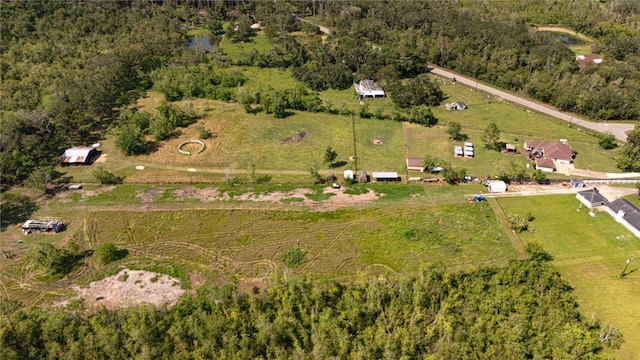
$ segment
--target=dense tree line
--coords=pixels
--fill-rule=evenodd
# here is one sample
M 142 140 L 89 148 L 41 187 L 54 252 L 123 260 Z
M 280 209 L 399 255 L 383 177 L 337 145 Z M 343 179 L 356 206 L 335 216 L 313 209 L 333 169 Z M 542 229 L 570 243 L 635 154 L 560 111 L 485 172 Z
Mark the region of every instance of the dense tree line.
M 628 140 L 616 158 L 617 166 L 621 169 L 625 171 L 633 172 L 640 171 L 640 128 L 636 128 L 628 134 Z
M 260 17 L 269 25 L 271 17 L 283 17 L 286 11 L 317 16 L 333 30 L 325 41 L 307 41 L 305 46 L 310 54 L 306 63 L 291 63 L 296 77 L 315 89 L 348 87 L 347 81 L 336 81 L 335 76 L 343 73 L 346 66 L 356 79 L 369 78 L 385 83 L 404 78 L 411 78 L 428 71 L 427 63 L 431 62 L 552 104 L 563 110 L 572 111 L 596 119 L 640 119 L 640 106 L 636 100 L 640 94 L 640 32 L 634 28 L 640 17 L 640 9 L 635 1 L 612 0 L 603 2 L 555 1 L 490 2 L 486 3 L 469 2 L 452 4 L 447 2 L 329 1 L 293 2 L 287 4 L 260 4 L 271 11 L 260 11 Z M 533 31 L 531 24 L 562 24 L 596 38 L 592 51 L 603 54 L 605 61 L 599 66 L 579 70 L 573 53 L 554 33 Z M 287 27 L 280 27 L 281 31 L 270 31 L 271 36 L 281 36 Z
M 153 89 L 162 93 L 168 101 L 174 101 L 183 99 L 206 98 L 215 100 L 228 101 L 234 100 L 237 91 L 237 87 L 242 85 L 246 82 L 246 78 L 239 71 L 225 71 L 206 64 L 200 64 L 187 66 L 181 65 L 176 65 L 157 69 L 150 74 L 153 81 Z
M 101 310 L 91 316 L 77 304 L 66 309 L 22 311 L 9 301 L 3 301 L 0 355 L 4 359 L 45 358 L 86 359 L 99 358 L 122 359 L 143 357 L 156 359 L 247 358 L 423 358 L 471 359 L 484 358 L 516 359 L 533 358 L 576 358 L 605 359 L 603 348 L 619 345 L 622 339 L 615 329 L 601 325 L 597 319 L 582 317 L 566 283 L 546 260 L 549 255 L 535 250 L 529 260 L 511 262 L 503 268 L 486 268 L 457 272 L 429 269 L 407 278 L 365 279 L 352 284 L 322 283 L 305 279 L 295 279 L 287 283 L 277 281 L 263 293 L 239 294 L 231 287 L 201 289 L 196 295 L 183 297 L 174 307 L 155 308 L 150 306 L 126 308 L 116 311 Z
M 88 145 L 117 119 L 119 109 L 135 101 L 139 93 L 151 86 L 150 74 L 153 70 L 170 63 L 193 63 L 199 55 L 184 46 L 186 35 L 183 25 L 188 17 L 180 7 L 155 5 L 151 2 L 58 2 L 20 1 L 4 3 L 0 10 L 1 26 L 0 57 L 1 76 L 0 89 L 2 117 L 0 127 L 0 165 L 2 169 L 0 181 L 5 185 L 25 179 L 35 168 L 54 164 L 64 148 L 71 146 Z

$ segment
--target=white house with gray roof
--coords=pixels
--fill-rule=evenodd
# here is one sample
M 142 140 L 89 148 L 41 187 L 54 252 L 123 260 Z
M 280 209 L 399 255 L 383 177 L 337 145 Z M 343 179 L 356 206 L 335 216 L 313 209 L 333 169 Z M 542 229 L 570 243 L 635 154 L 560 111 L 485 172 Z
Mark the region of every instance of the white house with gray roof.
M 594 187 L 592 189 L 581 191 L 576 194 L 576 198 L 585 205 L 590 208 L 602 206 L 606 212 L 612 216 L 619 223 L 620 223 L 637 237 L 640 238 L 640 209 L 635 205 L 626 199 L 618 199 L 611 202 L 605 197 L 599 193 L 598 189 Z

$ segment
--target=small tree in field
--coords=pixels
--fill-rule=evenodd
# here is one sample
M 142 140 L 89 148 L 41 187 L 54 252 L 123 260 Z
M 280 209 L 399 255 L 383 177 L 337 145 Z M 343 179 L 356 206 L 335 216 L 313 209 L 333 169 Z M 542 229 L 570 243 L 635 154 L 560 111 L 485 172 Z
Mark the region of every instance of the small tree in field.
M 609 133 L 602 136 L 599 141 L 599 144 L 603 149 L 608 150 L 616 148 L 617 146 L 615 135 Z
M 54 179 L 59 178 L 61 174 L 52 167 L 50 165 L 45 167 L 38 167 L 34 169 L 26 180 L 25 183 L 26 186 L 35 189 L 40 190 L 46 193 L 48 190 Z
M 107 242 L 99 245 L 95 251 L 94 256 L 95 260 L 100 264 L 105 265 L 109 263 L 120 259 L 128 255 L 128 251 L 125 249 L 118 249 L 113 243 Z
M 459 183 L 465 178 L 466 174 L 466 169 L 454 169 L 453 167 L 449 166 L 445 166 L 443 172 L 443 177 L 446 182 L 451 185 L 455 185 Z
M 324 161 L 330 165 L 330 166 L 333 165 L 334 162 L 337 157 L 337 152 L 330 147 L 329 145 L 325 151 L 324 157 Z
M 433 155 L 427 154 L 424 159 L 424 163 L 425 171 L 427 171 L 432 172 L 432 169 L 442 166 L 445 162 L 443 160 Z
M 545 173 L 538 169 L 533 172 L 532 177 L 537 183 L 542 184 L 547 182 L 547 177 Z
M 408 114 L 408 121 L 412 123 L 416 123 L 430 127 L 437 124 L 438 120 L 433 114 L 431 110 L 428 106 L 424 105 L 420 105 L 412 108 L 411 109 Z
M 124 178 L 116 175 L 107 171 L 102 167 L 98 167 L 92 171 L 92 175 L 102 184 L 119 184 L 123 183 Z
M 512 214 L 507 216 L 511 229 L 515 231 L 520 232 L 524 231 L 528 229 L 528 225 L 525 220 L 526 219 L 522 219 L 519 215 L 515 214 Z
M 450 139 L 455 140 L 466 140 L 467 136 L 466 135 L 461 133 L 462 128 L 460 123 L 455 121 L 451 121 L 448 125 L 448 127 L 446 131 L 450 138 Z
M 117 130 L 115 142 L 117 148 L 123 153 L 128 156 L 138 155 L 146 151 L 146 140 L 143 131 L 135 123 L 126 123 Z
M 482 140 L 484 141 L 486 148 L 499 151 L 500 149 L 500 135 L 501 137 L 500 131 L 495 123 L 489 123 L 485 129 L 482 135 Z
M 309 174 L 314 178 L 314 182 L 317 184 L 321 184 L 325 181 L 324 180 L 318 170 L 319 170 L 319 166 L 317 162 L 315 161 L 309 166 L 308 170 Z

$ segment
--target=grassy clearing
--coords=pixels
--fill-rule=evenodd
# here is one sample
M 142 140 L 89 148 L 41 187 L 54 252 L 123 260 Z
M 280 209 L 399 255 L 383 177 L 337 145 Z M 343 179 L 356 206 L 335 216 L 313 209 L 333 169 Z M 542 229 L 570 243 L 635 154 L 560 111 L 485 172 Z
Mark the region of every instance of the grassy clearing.
M 187 36 L 192 37 L 207 35 L 211 35 L 212 34 L 210 30 L 203 28 L 192 28 L 194 29 L 189 29 L 187 32 Z
M 296 176 L 298 180 L 309 181 L 308 168 L 314 161 L 319 163 L 323 174 L 338 173 L 354 165 L 348 160 L 353 153 L 353 128 L 349 117 L 323 113 L 295 113 L 284 119 L 276 119 L 269 114 L 260 113 L 253 115 L 246 114 L 239 105 L 198 99 L 191 102 L 196 110 L 204 112 L 204 117 L 188 127 L 180 130 L 181 136 L 164 141 L 154 153 L 132 157 L 126 157 L 118 152 L 110 138 L 102 142 L 103 164 L 106 170 L 125 176 L 128 182 L 190 182 L 224 180 L 225 169 L 246 177 L 250 164 L 254 165 L 257 172 L 261 171 L 275 175 L 281 174 L 282 181 L 286 181 L 287 177 Z M 402 137 L 401 124 L 397 122 L 355 118 L 360 168 L 369 171 L 382 169 L 390 171 L 401 171 L 404 166 L 402 151 Z M 182 141 L 198 138 L 198 128 L 201 124 L 219 136 L 205 140 L 206 150 L 200 154 L 186 156 L 177 153 L 177 147 Z M 92 167 L 68 167 L 61 170 L 79 181 L 94 181 L 91 175 Z M 326 146 L 332 146 L 338 153 L 335 167 L 331 168 L 322 162 Z M 152 104 L 159 94 L 152 94 L 146 99 Z M 384 139 L 383 145 L 373 145 L 373 139 Z M 144 166 L 145 170 L 135 170 L 136 166 Z M 298 139 L 302 132 L 304 137 Z M 197 170 L 189 172 L 189 168 Z
M 315 162 L 322 162 L 324 148 L 331 146 L 338 152 L 337 167 L 331 168 L 321 163 L 321 173 L 327 176 L 355 166 L 348 158 L 353 155 L 353 127 L 349 116 L 320 113 L 308 113 L 294 112 L 285 119 L 276 119 L 268 113 L 246 114 L 238 104 L 201 99 L 179 101 L 184 107 L 189 102 L 202 117 L 195 123 L 179 131 L 179 135 L 159 144 L 158 149 L 147 155 L 127 157 L 117 153 L 111 135 L 101 142 L 103 155 L 96 165 L 89 167 L 70 167 L 60 169 L 80 182 L 95 181 L 91 174 L 92 168 L 100 164 L 107 170 L 125 177 L 127 182 L 145 183 L 180 182 L 188 183 L 207 182 L 225 182 L 227 171 L 248 183 L 248 168 L 252 163 L 257 174 L 271 174 L 273 182 L 284 183 L 309 182 L 308 167 Z M 393 171 L 404 172 L 404 155 L 421 157 L 428 153 L 441 157 L 456 167 L 467 169 L 469 174 L 480 177 L 496 172 L 496 163 L 516 158 L 525 161 L 523 155 L 507 156 L 484 149 L 481 139 L 482 132 L 488 123 L 495 121 L 502 133 L 502 141 L 517 144 L 520 150 L 525 139 L 530 138 L 556 141 L 565 137 L 578 153 L 576 167 L 600 171 L 617 172 L 613 159 L 619 150 L 600 150 L 596 137 L 567 125 L 498 101 L 466 87 L 456 86 L 436 78 L 449 97 L 447 101 L 461 100 L 469 105 L 466 111 L 446 111 L 443 105 L 432 109 L 440 125 L 430 128 L 409 124 L 402 124 L 389 120 L 361 119 L 355 115 L 356 145 L 358 157 L 358 168 L 368 171 Z M 282 90 L 300 85 L 287 71 L 275 69 L 240 68 L 249 80 L 244 87 L 252 91 L 269 87 Z M 452 148 L 456 143 L 447 139 L 446 125 L 452 121 L 461 122 L 462 130 L 476 146 L 476 157 L 472 159 L 453 158 Z M 329 90 L 320 93 L 320 97 L 335 109 L 347 109 L 358 113 L 361 106 L 352 88 L 341 91 Z M 178 154 L 176 148 L 182 141 L 198 138 L 200 124 L 218 136 L 205 140 L 206 149 L 203 153 L 186 156 Z M 380 109 L 389 117 L 393 111 L 390 98 L 365 100 L 371 114 Z M 145 111 L 153 113 L 162 100 L 161 94 L 151 92 L 137 104 Z M 287 137 L 295 140 L 301 132 L 307 133 L 302 141 L 286 141 Z M 382 144 L 374 145 L 374 139 L 382 140 Z M 144 166 L 145 170 L 135 170 L 136 166 Z
M 529 211 L 536 219 L 529 225 L 535 229 L 534 233 L 520 233 L 523 242 L 539 241 L 554 258 L 554 263 L 573 288 L 578 301 L 585 316 L 594 314 L 604 322 L 609 323 L 620 329 L 625 337 L 625 343 L 618 352 L 621 357 L 627 359 L 640 359 L 640 341 L 636 335 L 640 321 L 640 304 L 637 300 L 640 296 L 640 275 L 638 263 L 632 265 L 628 271 L 635 270 L 623 279 L 618 278 L 629 255 L 640 253 L 640 240 L 604 212 L 596 212 L 596 216 L 590 217 L 584 206 L 581 211 L 576 211 L 579 205 L 578 199 L 571 195 L 559 195 L 557 196 L 537 196 L 525 198 L 500 198 L 499 201 L 506 214 L 518 214 L 523 217 Z M 566 224 L 571 224 L 569 231 Z
M 365 193 L 371 188 L 384 196 L 360 211 L 309 212 L 304 205 L 291 201 L 260 203 L 235 200 L 205 201 L 176 195 L 182 185 L 124 185 L 113 187 L 86 186 L 82 191 L 64 193 L 46 202 L 36 215 L 60 215 L 68 226 L 66 231 L 56 234 L 21 235 L 17 227 L 8 228 L 1 239 L 2 249 L 17 255 L 4 263 L 0 278 L 8 294 L 27 305 L 45 303 L 70 294 L 68 286 L 74 283 L 85 285 L 92 281 L 114 273 L 120 267 L 163 272 L 186 280 L 190 272 L 196 270 L 212 283 L 224 283 L 232 277 L 262 277 L 279 267 L 291 272 L 281 261 L 281 252 L 299 243 L 306 254 L 305 263 L 296 272 L 334 278 L 351 278 L 359 271 L 380 271 L 411 272 L 429 264 L 442 264 L 454 268 L 485 264 L 500 264 L 513 257 L 509 241 L 502 234 L 490 208 L 480 204 L 467 204 L 463 194 L 476 192 L 476 187 L 451 187 L 387 184 L 353 187 L 352 192 Z M 129 251 L 129 256 L 106 266 L 96 264 L 90 259 L 66 278 L 50 278 L 23 256 L 40 241 L 62 246 L 72 240 L 82 250 L 95 249 L 100 243 L 111 242 Z M 219 192 L 232 196 L 251 192 L 261 194 L 294 190 L 295 186 L 255 185 L 250 188 L 229 186 L 216 187 Z M 324 200 L 330 196 L 321 194 L 322 186 L 311 186 L 311 199 Z M 203 184 L 193 188 L 212 189 Z
M 220 45 L 220 50 L 227 56 L 232 59 L 240 57 L 244 53 L 252 50 L 253 48 L 259 52 L 263 52 L 270 49 L 272 45 L 271 41 L 264 35 L 263 31 L 258 31 L 254 32 L 250 42 L 244 43 L 240 42 L 236 43 L 229 41 L 226 36 L 223 36 Z
M 579 45 L 570 45 L 569 48 L 570 49 L 577 55 L 582 55 L 589 54 L 593 53 L 592 46 L 591 44 L 583 44 Z
M 380 270 L 409 273 L 429 264 L 436 264 L 454 268 L 462 268 L 482 264 L 501 264 L 513 257 L 510 246 L 496 223 L 489 206 L 439 205 L 428 209 L 423 207 L 379 208 L 360 211 L 341 211 L 325 213 L 309 213 L 302 211 L 240 210 L 113 211 L 90 211 L 84 214 L 75 236 L 82 247 L 95 248 L 102 242 L 111 242 L 129 251 L 128 257 L 107 267 L 132 266 L 141 269 L 154 270 L 173 269 L 170 274 L 185 279 L 185 274 L 194 269 L 207 272 L 211 280 L 237 275 L 241 277 L 261 277 L 278 268 L 291 272 L 310 274 L 327 278 L 353 277 L 359 271 Z M 32 273 L 17 260 L 5 266 L 3 282 L 12 295 L 27 303 L 37 302 L 38 294 L 47 288 L 58 294 L 69 284 L 69 278 L 46 284 L 31 277 Z M 299 242 L 302 250 L 306 253 L 305 263 L 297 270 L 289 269 L 282 261 L 281 254 Z M 84 268 L 71 276 L 73 282 L 85 284 L 95 278 L 96 266 L 92 265 L 88 269 Z M 28 292 L 20 287 L 20 280 L 33 283 Z M 102 274 L 108 269 L 99 267 Z
M 234 67 L 235 69 L 239 69 L 247 79 L 247 81 L 243 86 L 243 88 L 251 93 L 259 91 L 265 91 L 270 88 L 281 91 L 283 90 L 292 89 L 298 86 L 304 86 L 304 84 L 293 78 L 290 71 L 281 69 L 271 68 L 239 67 Z

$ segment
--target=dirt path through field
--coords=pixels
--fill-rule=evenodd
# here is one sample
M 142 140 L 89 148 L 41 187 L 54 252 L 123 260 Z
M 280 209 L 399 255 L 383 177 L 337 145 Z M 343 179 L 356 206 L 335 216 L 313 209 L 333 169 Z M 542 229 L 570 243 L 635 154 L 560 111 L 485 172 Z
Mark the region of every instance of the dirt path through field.
M 574 36 L 588 42 L 592 42 L 595 40 L 583 34 L 577 32 L 571 29 L 563 27 L 547 26 L 538 26 L 534 28 L 537 30 L 535 31 L 544 31 L 553 32 L 566 33 Z

